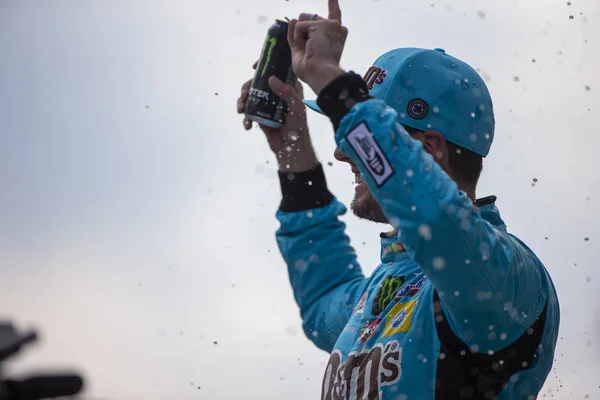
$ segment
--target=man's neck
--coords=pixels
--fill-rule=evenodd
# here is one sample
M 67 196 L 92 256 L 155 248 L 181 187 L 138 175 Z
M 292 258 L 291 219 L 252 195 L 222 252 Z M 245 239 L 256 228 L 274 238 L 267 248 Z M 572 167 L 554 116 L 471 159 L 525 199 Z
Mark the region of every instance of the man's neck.
M 476 188 L 470 185 L 466 185 L 458 184 L 458 188 L 466 193 L 467 197 L 473 202 L 477 201 L 476 200 Z

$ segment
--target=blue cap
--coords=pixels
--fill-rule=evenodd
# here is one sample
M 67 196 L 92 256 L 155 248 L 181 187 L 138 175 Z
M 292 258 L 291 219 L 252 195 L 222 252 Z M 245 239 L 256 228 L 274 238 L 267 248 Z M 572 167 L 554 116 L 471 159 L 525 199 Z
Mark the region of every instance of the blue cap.
M 484 157 L 488 155 L 494 136 L 495 122 L 491 97 L 487 87 L 478 73 L 466 63 L 448 54 L 442 49 L 399 48 L 386 53 L 379 57 L 369 69 L 364 77 L 372 96 L 385 101 L 386 104 L 396 110 L 399 123 L 419 130 L 437 130 L 449 141 Z M 304 100 L 305 104 L 315 111 L 322 113 L 315 100 Z

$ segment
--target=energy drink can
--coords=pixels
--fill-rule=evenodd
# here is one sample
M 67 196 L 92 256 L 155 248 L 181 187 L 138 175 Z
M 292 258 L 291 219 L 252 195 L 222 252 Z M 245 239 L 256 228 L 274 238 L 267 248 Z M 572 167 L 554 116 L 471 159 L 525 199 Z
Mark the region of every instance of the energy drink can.
M 298 80 L 292 69 L 291 49 L 287 40 L 288 22 L 277 20 L 269 29 L 261 53 L 245 107 L 245 114 L 249 120 L 254 121 L 262 125 L 274 128 L 280 128 L 284 125 L 287 108 L 287 104 L 269 88 L 268 79 L 274 75 L 283 82 L 294 86 Z

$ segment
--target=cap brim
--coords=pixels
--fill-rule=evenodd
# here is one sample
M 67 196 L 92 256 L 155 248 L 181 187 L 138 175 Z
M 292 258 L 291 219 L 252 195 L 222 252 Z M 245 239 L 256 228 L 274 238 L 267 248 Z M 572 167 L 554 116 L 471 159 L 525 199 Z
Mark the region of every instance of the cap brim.
M 316 112 L 324 115 L 323 111 L 320 108 L 317 104 L 316 100 L 303 100 L 303 103 L 309 108 Z

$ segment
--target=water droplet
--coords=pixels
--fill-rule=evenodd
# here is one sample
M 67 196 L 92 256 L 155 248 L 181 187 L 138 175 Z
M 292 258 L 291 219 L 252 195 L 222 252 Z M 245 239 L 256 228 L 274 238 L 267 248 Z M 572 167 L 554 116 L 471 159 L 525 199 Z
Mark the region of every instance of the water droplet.
M 308 262 L 307 261 L 303 259 L 300 259 L 295 261 L 294 266 L 295 270 L 299 272 L 305 272 L 308 266 Z
M 435 113 L 439 113 L 440 111 L 439 107 L 435 106 L 433 108 L 433 112 Z
M 471 133 L 469 137 L 472 142 L 477 141 L 477 135 L 475 133 Z
M 483 11 L 478 11 L 477 14 L 478 17 L 482 19 L 484 19 L 486 15 L 485 14 Z
M 418 232 L 421 237 L 427 241 L 431 240 L 432 238 L 432 233 L 431 228 L 429 225 L 425 224 L 421 225 L 420 225 L 418 229 Z
M 438 257 L 440 256 L 433 258 L 432 264 L 434 268 L 434 269 L 439 270 L 443 269 L 446 265 L 445 259 L 442 257 Z
M 519 82 L 520 80 L 521 79 L 517 76 L 514 76 L 513 79 L 515 82 Z
M 406 174 L 408 177 L 412 177 L 414 174 L 414 173 L 412 169 L 408 169 L 406 170 Z
M 476 116 L 477 115 L 473 112 L 470 114 L 472 118 L 475 118 Z

